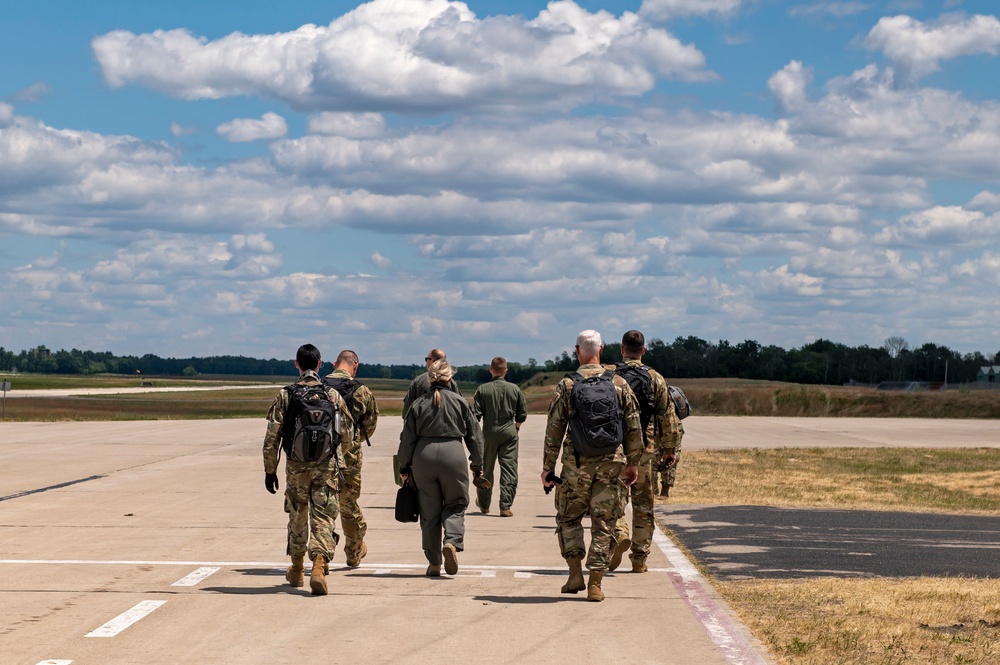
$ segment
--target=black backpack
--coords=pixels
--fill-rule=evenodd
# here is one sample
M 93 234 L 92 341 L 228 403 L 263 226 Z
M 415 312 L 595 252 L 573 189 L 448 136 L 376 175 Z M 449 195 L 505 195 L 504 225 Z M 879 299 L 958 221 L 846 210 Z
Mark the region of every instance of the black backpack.
M 341 439 L 341 418 L 340 409 L 332 403 L 324 387 L 319 385 L 311 386 L 293 384 L 285 387 L 289 397 L 289 404 L 283 420 L 282 437 L 282 446 L 289 460 L 300 462 L 324 462 L 332 456 Z
M 609 370 L 598 376 L 586 378 L 577 372 L 566 374 L 574 383 L 570 396 L 570 412 L 569 423 L 574 449 L 574 453 L 578 461 L 580 456 L 604 456 L 615 452 L 623 441 L 622 414 L 613 380 L 614 373 Z
M 615 373 L 623 377 L 632 389 L 638 400 L 640 420 L 643 442 L 647 444 L 647 427 L 653 419 L 655 408 L 655 402 L 652 387 L 652 378 L 646 365 L 639 366 L 631 365 L 617 361 Z M 658 428 L 659 422 L 654 420 L 654 428 Z M 658 433 L 654 430 L 654 436 Z
M 368 446 L 372 446 L 367 432 L 363 424 L 358 420 L 355 408 L 354 394 L 363 384 L 359 381 L 347 378 L 327 376 L 323 380 L 324 385 L 334 389 L 341 395 L 345 402 L 352 417 L 354 424 L 361 432 Z

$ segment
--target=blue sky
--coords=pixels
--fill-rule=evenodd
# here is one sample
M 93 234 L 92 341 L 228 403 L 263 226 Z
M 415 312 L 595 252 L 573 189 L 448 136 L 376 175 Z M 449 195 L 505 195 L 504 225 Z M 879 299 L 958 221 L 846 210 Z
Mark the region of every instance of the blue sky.
M 37 345 L 175 356 L 227 354 L 286 358 L 305 340 L 328 352 L 354 347 L 366 362 L 418 362 L 432 346 L 464 365 L 494 357 L 543 360 L 571 347 L 577 331 L 593 327 L 611 341 L 632 327 L 666 340 L 685 335 L 796 347 L 821 337 L 848 344 L 879 346 L 889 335 L 992 355 L 1000 349 L 1000 101 L 1000 21 L 995 2 L 943 0 L 838 1 L 700 0 L 462 3 L 443 0 L 376 0 L 372 2 L 82 3 L 61 0 L 5 6 L 0 37 L 0 345 L 15 351 Z

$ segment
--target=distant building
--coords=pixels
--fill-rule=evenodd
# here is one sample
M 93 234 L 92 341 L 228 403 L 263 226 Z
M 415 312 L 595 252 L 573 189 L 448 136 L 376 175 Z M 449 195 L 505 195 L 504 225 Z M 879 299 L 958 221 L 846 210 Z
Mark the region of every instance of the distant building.
M 1000 388 L 1000 365 L 994 365 L 992 366 L 983 366 L 979 369 L 976 380 L 976 388 Z

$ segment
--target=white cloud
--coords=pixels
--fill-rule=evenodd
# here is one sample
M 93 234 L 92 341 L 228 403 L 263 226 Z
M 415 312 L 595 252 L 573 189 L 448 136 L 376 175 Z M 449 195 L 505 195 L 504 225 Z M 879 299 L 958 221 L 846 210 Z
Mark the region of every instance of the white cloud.
M 807 100 L 807 88 L 813 75 L 809 68 L 804 68 L 800 61 L 793 60 L 781 70 L 772 75 L 768 80 L 768 86 L 775 99 L 779 111 L 783 113 L 798 111 L 805 107 Z
M 316 114 L 310 115 L 308 121 L 308 131 L 312 134 L 323 134 L 358 139 L 377 137 L 384 133 L 386 125 L 384 117 L 378 113 L 349 113 L 323 112 Z
M 52 91 L 50 86 L 43 82 L 39 81 L 14 93 L 11 98 L 16 101 L 25 102 L 39 102 L 49 95 Z
M 445 0 L 403 3 L 391 0 L 374 0 L 347 13 L 325 27 L 307 25 L 288 33 L 249 36 L 235 33 L 211 42 L 181 29 L 140 34 L 118 31 L 95 38 L 92 45 L 107 85 L 115 87 L 138 83 L 184 99 L 211 99 L 239 95 L 256 95 L 283 100 L 296 109 L 432 111 L 465 108 L 571 103 L 617 95 L 639 95 L 651 89 L 659 77 L 698 81 L 709 77 L 702 53 L 628 12 L 618 18 L 602 10 L 592 14 L 570 1 L 553 2 L 532 21 L 512 15 L 478 19 L 464 3 Z
M 744 4 L 744 0 L 643 0 L 639 13 L 644 16 L 662 20 L 711 14 L 728 15 L 735 13 Z
M 217 134 L 231 142 L 248 142 L 260 140 L 270 140 L 285 137 L 288 130 L 287 123 L 283 117 L 271 112 L 267 112 L 259 119 L 239 118 L 219 125 L 216 129 Z
M 391 260 L 380 253 L 376 251 L 371 254 L 371 261 L 378 267 L 382 269 L 390 268 L 393 264 Z
M 14 119 L 13 106 L 7 103 L 0 102 L 0 128 L 8 126 Z
M 979 211 L 969 210 L 956 206 L 937 206 L 905 215 L 886 227 L 873 238 L 876 242 L 894 245 L 905 245 L 930 243 L 936 246 L 976 246 L 982 244 L 983 238 L 994 237 L 1000 232 L 1000 214 L 988 216 Z
M 820 2 L 814 2 L 810 4 L 791 6 L 788 11 L 789 16 L 804 16 L 825 14 L 840 18 L 865 12 L 875 7 L 870 3 L 854 1 L 833 1 L 825 0 Z
M 872 50 L 880 50 L 899 68 L 900 80 L 907 82 L 915 81 L 939 69 L 941 61 L 969 55 L 982 54 L 996 55 L 1000 48 L 1000 19 L 994 16 L 983 15 L 967 16 L 960 14 L 944 15 L 937 21 L 925 23 L 906 15 L 883 17 L 868 34 L 865 45 Z
M 198 129 L 195 127 L 185 126 L 175 122 L 170 122 L 170 131 L 173 137 L 179 137 L 192 135 L 197 133 Z

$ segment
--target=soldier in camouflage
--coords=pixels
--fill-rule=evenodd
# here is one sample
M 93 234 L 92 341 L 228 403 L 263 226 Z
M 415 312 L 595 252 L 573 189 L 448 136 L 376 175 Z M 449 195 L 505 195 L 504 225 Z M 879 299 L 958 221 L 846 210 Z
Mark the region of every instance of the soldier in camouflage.
M 646 428 L 644 449 L 640 459 L 638 479 L 630 490 L 633 513 L 631 539 L 629 539 L 628 523 L 623 515 L 615 526 L 616 546 L 609 570 L 616 570 L 625 551 L 631 546 L 632 572 L 642 573 L 647 571 L 647 561 L 655 528 L 653 513 L 657 469 L 675 468 L 684 431 L 682 424 L 676 415 L 673 402 L 669 395 L 667 382 L 657 371 L 647 367 L 651 380 L 652 401 L 654 405 L 652 417 Z M 645 352 L 644 336 L 640 331 L 630 330 L 623 335 L 621 346 L 622 360 L 627 365 L 642 367 L 642 358 Z
M 304 556 L 308 554 L 312 562 L 310 585 L 313 595 L 326 595 L 328 590 L 326 577 L 339 537 L 335 529 L 339 506 L 340 471 L 345 464 L 339 447 L 327 461 L 312 463 L 294 461 L 286 458 L 286 486 L 284 496 L 284 508 L 288 516 L 286 552 L 293 562 L 286 572 L 286 579 L 294 588 L 304 585 Z M 282 446 L 282 429 L 289 403 L 289 392 L 283 389 L 276 397 L 267 414 L 267 428 L 263 444 L 265 487 L 272 495 L 279 488 L 277 469 Z M 314 386 L 323 385 L 317 372 L 322 363 L 320 351 L 310 343 L 298 348 L 295 364 L 300 372 L 299 385 Z M 328 389 L 330 400 L 340 410 L 342 431 L 350 432 L 354 424 L 344 401 L 336 391 Z
M 347 565 L 353 568 L 358 567 L 368 550 L 365 540 L 367 525 L 359 503 L 363 456 L 363 445 L 375 432 L 379 413 L 375 398 L 367 386 L 359 384 L 353 395 L 352 415 L 354 420 L 353 432 L 345 434 L 341 444 L 344 458 L 343 479 L 340 494 L 340 510 L 341 522 L 345 537 L 345 552 Z M 356 353 L 348 349 L 340 352 L 334 364 L 334 371 L 326 377 L 326 381 L 334 380 L 331 385 L 350 385 L 356 375 L 360 360 Z
M 600 584 L 609 562 L 614 524 L 624 513 L 628 488 L 637 478 L 637 467 L 643 450 L 638 408 L 634 394 L 623 378 L 615 376 L 613 380 L 623 420 L 623 442 L 615 452 L 602 457 L 576 456 L 571 433 L 568 429 L 570 414 L 570 394 L 573 389 L 573 380 L 567 377 L 557 384 L 548 412 L 541 477 L 544 486 L 551 487 L 556 484 L 547 478 L 554 470 L 561 450 L 561 483 L 556 486 L 556 532 L 562 554 L 569 567 L 569 579 L 561 589 L 561 593 L 574 593 L 587 589 L 589 601 L 599 602 L 605 598 Z M 599 361 L 603 346 L 599 332 L 588 330 L 578 334 L 575 350 L 580 365 L 577 371 L 587 379 L 605 372 Z M 582 518 L 589 513 L 591 517 L 591 540 L 589 553 L 585 545 Z M 585 584 L 582 573 L 582 561 L 586 553 L 589 579 Z

